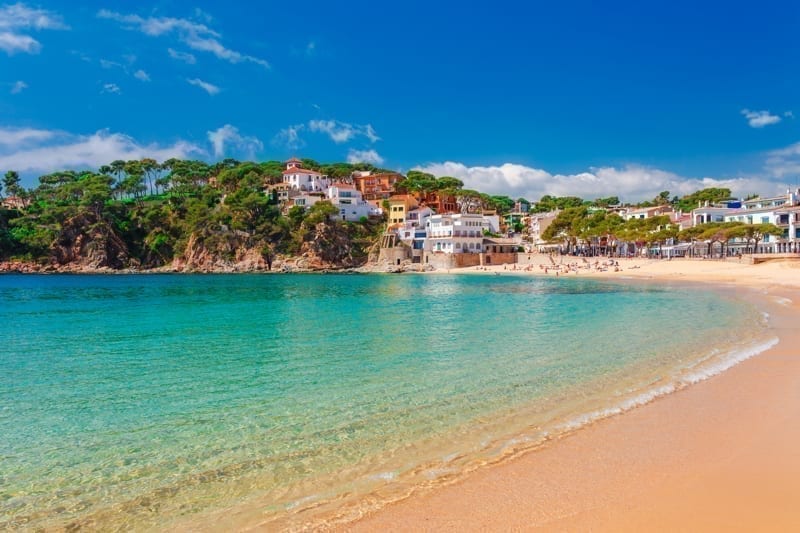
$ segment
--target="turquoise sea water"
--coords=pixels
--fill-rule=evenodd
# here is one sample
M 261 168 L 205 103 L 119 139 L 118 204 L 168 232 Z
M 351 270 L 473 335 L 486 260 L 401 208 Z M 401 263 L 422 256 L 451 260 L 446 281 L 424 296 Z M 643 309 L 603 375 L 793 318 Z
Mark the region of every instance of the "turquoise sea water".
M 261 523 L 284 528 L 315 517 L 345 516 L 402 495 L 415 485 L 435 483 L 544 439 L 597 413 L 609 412 L 744 349 L 763 341 L 765 332 L 758 310 L 732 296 L 689 288 L 565 279 L 500 276 L 330 275 L 214 275 L 4 276 L 0 276 L 0 529 L 76 526 L 105 529 L 216 528 Z

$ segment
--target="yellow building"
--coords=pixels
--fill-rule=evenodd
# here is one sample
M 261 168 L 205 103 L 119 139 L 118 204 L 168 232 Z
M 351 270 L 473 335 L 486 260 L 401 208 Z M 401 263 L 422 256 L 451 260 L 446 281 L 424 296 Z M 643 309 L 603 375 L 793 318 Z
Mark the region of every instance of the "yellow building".
M 406 215 L 409 211 L 418 207 L 418 203 L 414 197 L 410 195 L 396 195 L 389 198 L 388 201 L 389 206 L 388 219 L 389 225 L 400 225 L 404 223 L 406 218 Z

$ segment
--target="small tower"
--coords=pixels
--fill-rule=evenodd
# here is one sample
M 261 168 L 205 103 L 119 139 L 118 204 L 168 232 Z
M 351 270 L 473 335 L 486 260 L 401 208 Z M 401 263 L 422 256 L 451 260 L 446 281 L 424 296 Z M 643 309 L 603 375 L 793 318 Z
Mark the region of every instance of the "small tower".
M 285 162 L 287 171 L 288 170 L 294 169 L 298 169 L 302 168 L 302 161 L 296 157 L 292 157 L 292 158 Z

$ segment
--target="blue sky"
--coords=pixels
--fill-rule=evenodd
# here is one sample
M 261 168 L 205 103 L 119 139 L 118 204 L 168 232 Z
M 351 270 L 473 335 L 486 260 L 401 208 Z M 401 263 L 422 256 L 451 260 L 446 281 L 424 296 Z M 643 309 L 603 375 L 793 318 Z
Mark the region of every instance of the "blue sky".
M 800 173 L 800 106 L 798 102 L 800 5 L 792 2 L 726 3 L 694 2 L 487 2 L 475 5 L 459 2 L 285 2 L 254 6 L 243 2 L 76 2 L 56 1 L 5 3 L 0 0 L 0 171 L 20 170 L 28 186 L 49 169 L 95 167 L 116 158 L 167 157 L 284 159 L 294 154 L 323 161 L 364 160 L 392 169 L 424 168 L 440 175 L 456 175 L 478 190 L 535 199 L 545 193 L 592 197 L 616 194 L 630 201 L 652 197 L 663 189 L 679 195 L 707 186 L 728 186 L 738 194 L 771 194 L 797 184 Z

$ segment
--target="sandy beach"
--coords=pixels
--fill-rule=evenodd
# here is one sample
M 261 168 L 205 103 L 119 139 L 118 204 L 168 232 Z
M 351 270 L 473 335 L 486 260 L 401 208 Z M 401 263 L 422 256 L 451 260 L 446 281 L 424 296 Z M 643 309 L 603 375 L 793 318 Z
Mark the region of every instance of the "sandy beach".
M 795 323 L 800 307 L 800 262 L 777 261 L 754 265 L 723 261 L 619 259 L 619 270 L 587 268 L 579 257 L 577 272 L 562 270 L 559 275 L 709 284 L 732 286 L 764 301 L 778 344 L 714 377 L 620 415 L 601 420 L 509 461 L 479 470 L 451 485 L 417 493 L 345 527 L 350 531 L 512 531 L 527 530 L 594 531 L 800 531 L 800 448 L 800 333 Z M 503 265 L 450 271 L 469 273 L 555 275 L 546 256 L 538 256 L 527 271 Z

